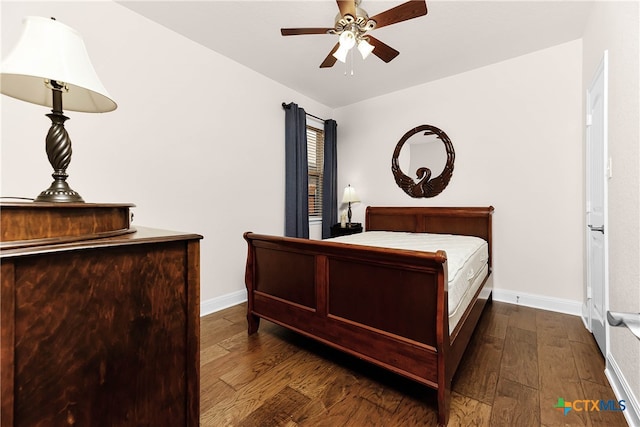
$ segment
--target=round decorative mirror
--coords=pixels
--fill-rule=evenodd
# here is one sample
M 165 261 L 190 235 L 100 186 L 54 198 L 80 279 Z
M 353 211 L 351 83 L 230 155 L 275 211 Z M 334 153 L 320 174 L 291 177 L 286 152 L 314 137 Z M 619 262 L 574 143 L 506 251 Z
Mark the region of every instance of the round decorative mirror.
M 397 185 L 413 198 L 433 197 L 441 193 L 447 186 L 453 173 L 455 156 L 454 148 L 447 134 L 435 126 L 422 125 L 408 131 L 396 145 L 392 158 L 392 171 Z M 404 169 L 411 175 L 415 175 L 415 179 L 403 172 Z

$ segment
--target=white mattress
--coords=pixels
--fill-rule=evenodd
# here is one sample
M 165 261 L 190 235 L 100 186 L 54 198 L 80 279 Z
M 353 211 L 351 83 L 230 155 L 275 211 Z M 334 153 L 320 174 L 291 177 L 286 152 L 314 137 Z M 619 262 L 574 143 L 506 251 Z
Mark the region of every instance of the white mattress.
M 441 234 L 377 231 L 367 231 L 367 232 L 327 239 L 331 241 L 354 244 L 399 249 L 434 252 L 438 250 L 443 250 L 447 253 L 448 275 L 448 289 L 449 327 L 452 332 L 481 283 L 486 274 L 488 258 L 488 243 L 479 237 Z

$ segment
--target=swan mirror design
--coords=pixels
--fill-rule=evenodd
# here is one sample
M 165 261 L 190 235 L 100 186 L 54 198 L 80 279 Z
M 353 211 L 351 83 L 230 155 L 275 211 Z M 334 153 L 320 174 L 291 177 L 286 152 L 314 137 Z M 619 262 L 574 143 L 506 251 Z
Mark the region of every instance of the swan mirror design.
M 433 197 L 441 193 L 449 183 L 453 172 L 455 156 L 453 145 L 445 132 L 433 126 L 427 125 L 422 125 L 408 131 L 396 145 L 392 158 L 392 170 L 395 180 L 399 187 L 410 196 L 415 198 L 428 197 Z

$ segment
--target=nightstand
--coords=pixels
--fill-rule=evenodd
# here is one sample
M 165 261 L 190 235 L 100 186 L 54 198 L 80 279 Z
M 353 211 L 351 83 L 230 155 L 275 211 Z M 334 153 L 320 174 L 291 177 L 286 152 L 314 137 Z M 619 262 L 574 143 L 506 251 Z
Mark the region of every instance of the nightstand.
M 364 230 L 361 223 L 351 223 L 349 228 L 349 226 L 342 228 L 340 223 L 336 223 L 331 228 L 331 237 L 335 237 L 353 234 L 360 233 Z

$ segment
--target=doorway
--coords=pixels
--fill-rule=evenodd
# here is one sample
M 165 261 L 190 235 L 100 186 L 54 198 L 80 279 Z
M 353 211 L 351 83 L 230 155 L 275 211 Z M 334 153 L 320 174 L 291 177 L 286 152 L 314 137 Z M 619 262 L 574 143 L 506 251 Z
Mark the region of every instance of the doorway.
M 588 89 L 586 97 L 586 212 L 586 315 L 586 321 L 602 353 L 606 358 L 608 343 L 606 313 L 608 309 L 608 265 L 607 212 L 607 180 L 611 172 L 608 159 L 607 140 L 607 117 L 608 105 L 607 92 L 608 70 L 608 53 L 605 51 L 601 62 Z

